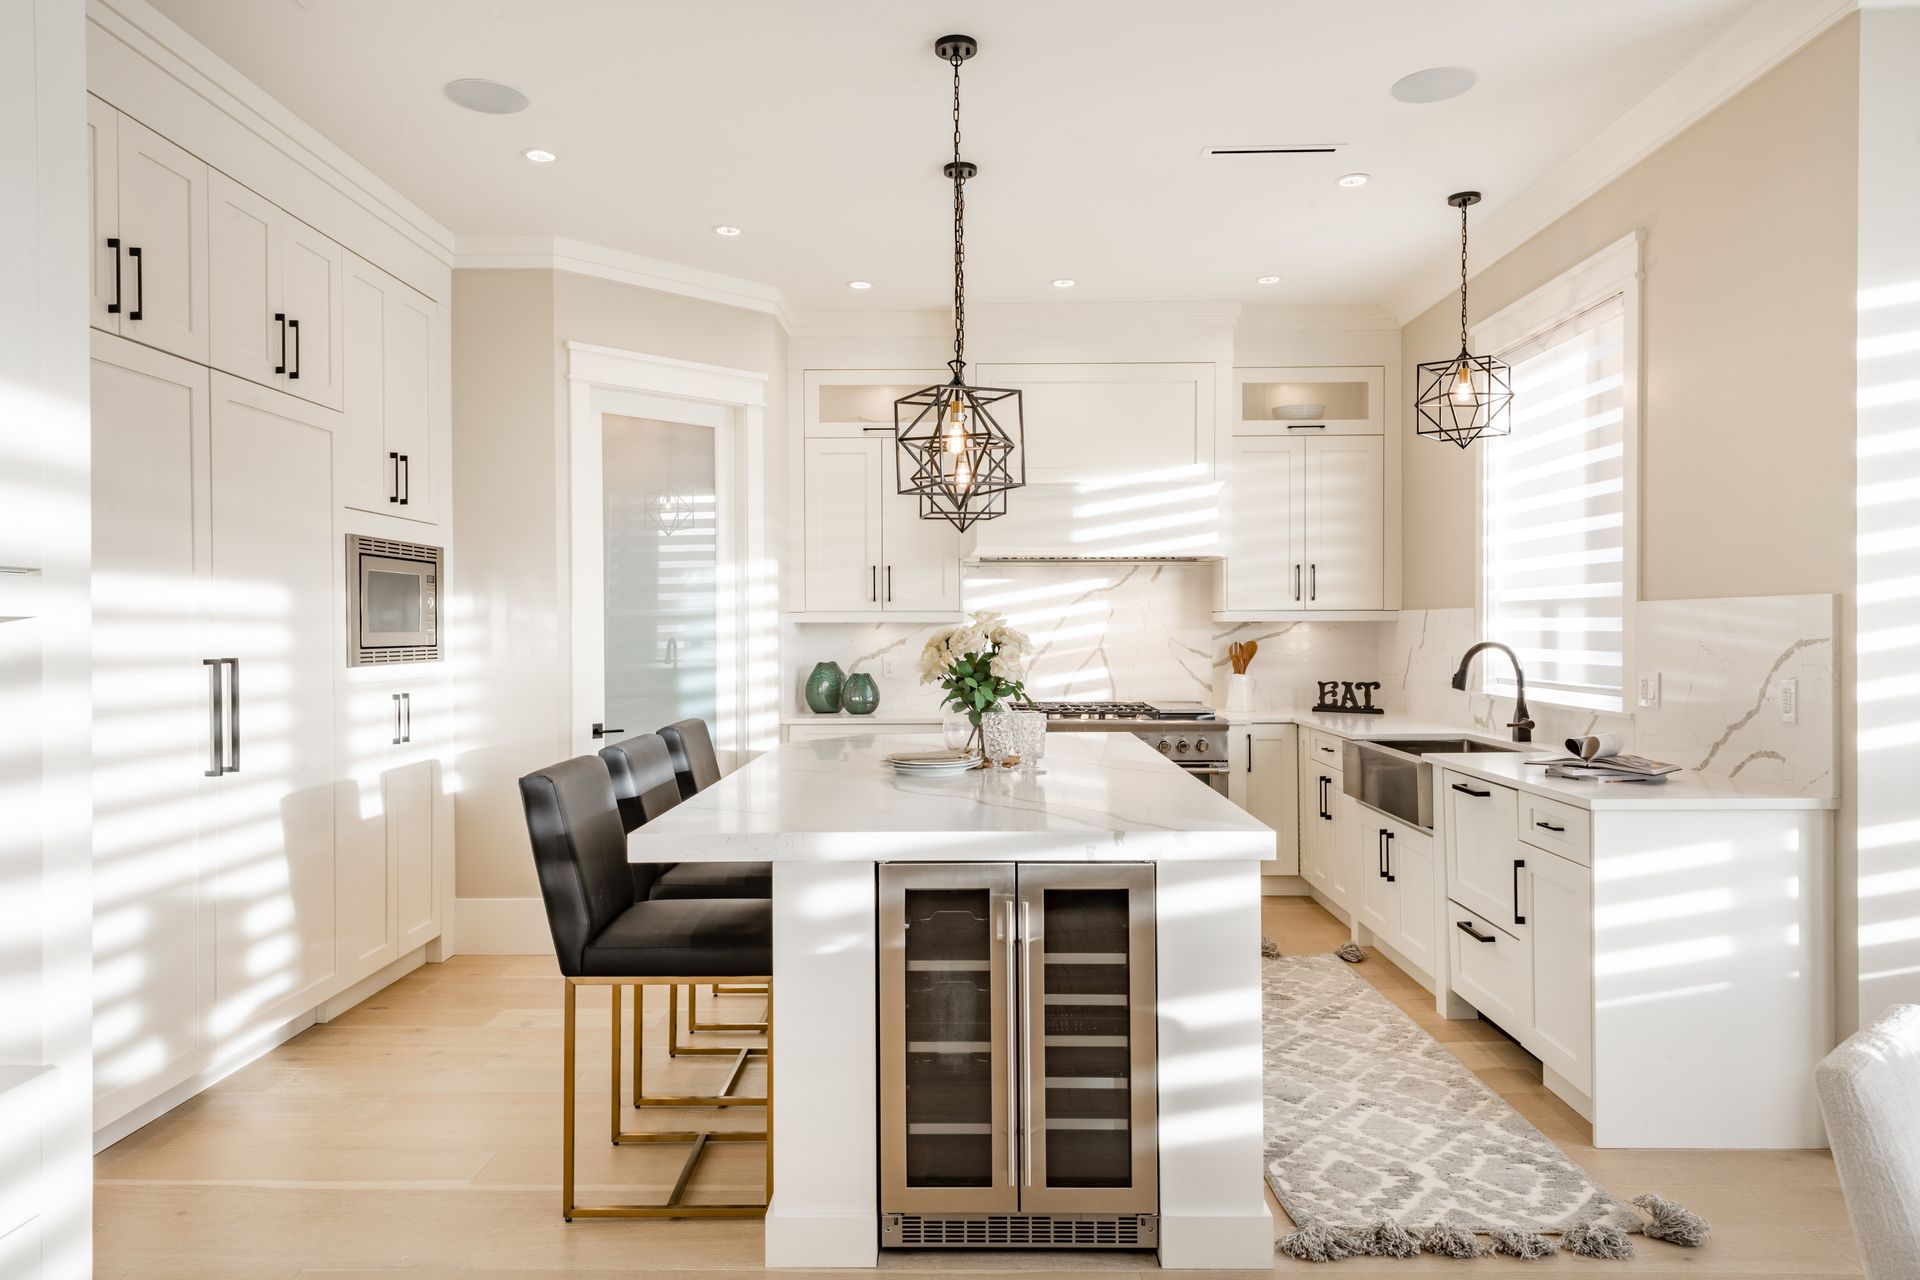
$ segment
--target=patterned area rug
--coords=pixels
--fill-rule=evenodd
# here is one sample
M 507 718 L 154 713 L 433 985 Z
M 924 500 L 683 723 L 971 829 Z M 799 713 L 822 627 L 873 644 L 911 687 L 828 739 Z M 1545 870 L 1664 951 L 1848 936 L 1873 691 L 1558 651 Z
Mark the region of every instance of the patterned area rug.
M 1472 1232 L 1561 1232 L 1605 1218 L 1632 1223 L 1639 1215 L 1610 1195 L 1431 1036 L 1330 954 L 1263 959 L 1266 1177 L 1280 1203 L 1297 1224 L 1361 1231 L 1384 1221 L 1415 1232 L 1446 1224 Z

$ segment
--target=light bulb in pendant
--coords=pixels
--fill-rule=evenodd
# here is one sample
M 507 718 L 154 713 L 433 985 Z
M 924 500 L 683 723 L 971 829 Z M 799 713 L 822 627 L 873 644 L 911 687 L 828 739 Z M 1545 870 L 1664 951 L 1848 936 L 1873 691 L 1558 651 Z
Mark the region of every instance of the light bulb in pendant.
M 1471 403 L 1476 399 L 1476 395 L 1469 366 L 1463 362 L 1458 369 L 1452 391 L 1452 397 L 1456 403 Z
M 943 446 L 945 452 L 958 454 L 963 450 L 968 429 L 967 413 L 962 400 L 957 396 L 950 401 L 949 417 L 943 436 Z

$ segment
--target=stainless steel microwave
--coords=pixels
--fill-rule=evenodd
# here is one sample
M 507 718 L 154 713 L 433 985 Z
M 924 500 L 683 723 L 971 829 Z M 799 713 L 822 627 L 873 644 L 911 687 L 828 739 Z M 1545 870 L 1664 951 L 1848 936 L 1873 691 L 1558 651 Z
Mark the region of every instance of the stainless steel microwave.
M 444 554 L 439 547 L 350 534 L 346 538 L 347 568 L 348 666 L 440 660 L 441 655 L 438 621 L 439 600 Z

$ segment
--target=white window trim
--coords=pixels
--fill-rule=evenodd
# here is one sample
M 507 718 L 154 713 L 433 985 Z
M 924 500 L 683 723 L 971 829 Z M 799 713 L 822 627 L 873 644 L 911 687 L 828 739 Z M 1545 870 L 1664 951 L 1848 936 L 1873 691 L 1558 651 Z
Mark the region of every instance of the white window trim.
M 1639 600 L 1640 458 L 1642 367 L 1641 325 L 1641 234 L 1637 229 L 1469 329 L 1472 346 L 1478 352 L 1499 355 L 1543 334 L 1616 295 L 1623 299 L 1623 432 L 1622 701 L 1621 716 L 1632 716 L 1637 702 L 1636 617 Z M 1484 492 L 1486 453 L 1482 449 L 1474 467 L 1474 601 L 1476 637 L 1487 635 L 1484 605 Z M 1486 665 L 1478 663 L 1473 687 L 1476 693 L 1488 694 Z M 1592 710 L 1559 703 L 1542 690 L 1536 701 L 1577 711 Z

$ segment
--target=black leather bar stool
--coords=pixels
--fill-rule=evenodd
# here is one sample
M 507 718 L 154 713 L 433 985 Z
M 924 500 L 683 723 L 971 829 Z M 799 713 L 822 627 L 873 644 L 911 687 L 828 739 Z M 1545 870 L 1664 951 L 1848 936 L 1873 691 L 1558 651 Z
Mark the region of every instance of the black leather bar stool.
M 642 734 L 602 748 L 599 754 L 610 776 L 625 832 L 630 833 L 680 804 L 682 797 L 669 747 L 660 734 Z M 636 895 L 657 900 L 771 898 L 771 864 L 692 862 L 676 864 L 630 863 Z M 677 991 L 670 997 L 668 1055 L 722 1056 L 740 1052 L 737 1047 L 695 1046 L 682 1043 L 680 1035 L 680 1003 Z M 766 1022 L 700 1022 L 696 988 L 689 987 L 687 998 L 687 1032 L 764 1033 Z M 716 993 L 765 994 L 762 987 L 715 987 Z M 687 723 L 700 726 L 703 739 L 705 726 L 698 719 Z M 636 1020 L 634 1035 L 638 1042 L 639 1024 Z
M 636 1024 L 642 1015 L 646 986 L 725 982 L 771 983 L 771 903 L 752 899 L 638 899 L 626 857 L 625 832 L 608 769 L 600 759 L 586 755 L 524 776 L 519 783 L 533 853 L 564 984 L 563 1217 L 764 1217 L 765 1203 L 684 1205 L 680 1200 L 709 1142 L 767 1142 L 767 1178 L 771 1194 L 772 1157 L 769 1131 L 626 1132 L 621 1126 L 621 988 L 634 986 Z M 575 1142 L 576 996 L 581 986 L 608 986 L 613 1007 L 610 1140 L 615 1144 L 684 1143 L 691 1148 L 665 1204 L 577 1205 L 574 1200 Z M 663 1104 L 695 1107 L 768 1106 L 769 1099 L 732 1096 L 747 1055 L 743 1050 L 720 1095 L 665 1098 Z M 636 1038 L 635 1082 L 642 1074 Z

